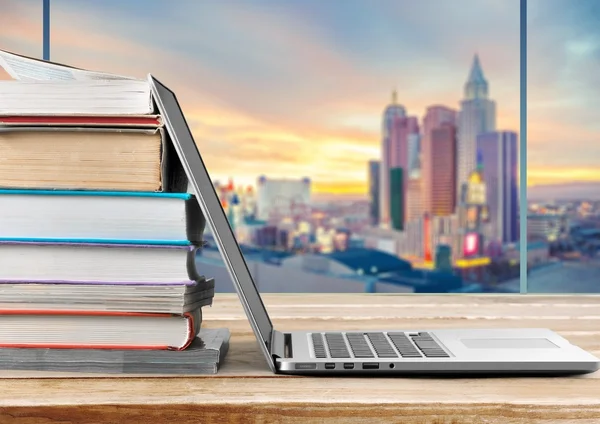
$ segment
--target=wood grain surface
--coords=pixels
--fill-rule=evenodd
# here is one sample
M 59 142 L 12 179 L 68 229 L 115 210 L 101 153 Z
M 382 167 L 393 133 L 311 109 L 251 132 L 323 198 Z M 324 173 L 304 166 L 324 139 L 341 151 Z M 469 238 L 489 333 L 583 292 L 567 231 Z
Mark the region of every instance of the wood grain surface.
M 600 424 L 600 372 L 578 377 L 543 378 L 318 378 L 272 375 L 261 355 L 236 295 L 217 295 L 213 307 L 205 310 L 205 327 L 228 327 L 232 333 L 230 350 L 219 375 L 195 377 L 94 377 L 74 374 L 66 378 L 64 374 L 0 372 L 0 423 L 179 423 L 234 423 L 261 422 L 304 423 L 308 422 L 367 423 L 385 422 L 430 424 L 529 423 L 559 424 L 570 423 Z M 512 296 L 496 295 L 480 296 L 452 295 L 444 296 L 334 294 L 330 295 L 265 295 L 264 299 L 276 328 L 282 330 L 424 329 L 446 328 L 547 327 L 594 354 L 600 357 L 600 296 Z

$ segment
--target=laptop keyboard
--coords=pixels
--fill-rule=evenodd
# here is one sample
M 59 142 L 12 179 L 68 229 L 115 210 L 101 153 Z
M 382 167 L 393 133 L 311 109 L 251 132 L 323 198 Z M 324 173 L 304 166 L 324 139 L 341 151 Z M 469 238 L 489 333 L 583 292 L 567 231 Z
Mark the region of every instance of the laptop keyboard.
M 446 358 L 450 355 L 437 343 L 429 333 L 423 332 L 414 333 L 396 332 L 385 333 L 381 332 L 355 332 L 343 333 L 310 333 L 314 356 L 318 358 L 420 358 Z

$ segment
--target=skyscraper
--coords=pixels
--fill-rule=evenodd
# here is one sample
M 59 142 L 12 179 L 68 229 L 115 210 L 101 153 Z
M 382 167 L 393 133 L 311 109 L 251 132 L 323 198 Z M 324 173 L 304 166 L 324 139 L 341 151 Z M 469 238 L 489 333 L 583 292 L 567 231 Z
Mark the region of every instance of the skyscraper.
M 456 124 L 456 111 L 444 106 L 437 105 L 428 107 L 423 122 L 423 133 L 421 147 L 421 171 L 423 198 L 423 210 L 427 213 L 439 216 L 445 216 L 453 213 L 455 201 L 447 202 L 448 193 L 456 193 L 456 146 L 455 133 L 451 130 Z M 433 131 L 446 124 L 442 131 L 436 133 L 435 144 L 432 137 Z M 433 205 L 436 205 L 435 211 Z
M 432 216 L 448 216 L 453 214 L 455 210 L 457 197 L 456 178 L 456 127 L 450 123 L 445 123 L 431 131 L 431 167 L 430 178 L 431 184 L 429 196 Z
M 379 210 L 380 206 L 380 162 L 373 160 L 369 162 L 368 173 L 369 195 L 369 211 L 370 223 L 375 226 L 379 224 L 380 214 Z
M 418 118 L 411 116 L 404 116 L 402 117 L 395 117 L 392 123 L 390 137 L 389 153 L 390 161 L 390 167 L 393 168 L 399 167 L 404 169 L 406 175 L 410 167 L 409 148 L 409 142 L 412 140 L 418 139 L 419 133 L 419 129 Z
M 390 196 L 393 197 L 399 195 L 403 206 L 401 227 L 403 228 L 408 213 L 407 192 L 410 171 L 409 148 L 409 141 L 414 138 L 418 137 L 419 131 L 418 118 L 406 116 L 404 117 L 395 117 L 392 124 L 392 129 L 390 137 L 390 153 L 389 151 L 391 169 L 402 169 L 402 184 L 399 189 L 399 193 L 390 184 Z M 392 224 L 393 228 L 400 229 L 397 224 Z
M 382 125 L 382 138 L 380 172 L 380 179 L 379 183 L 380 191 L 379 224 L 385 227 L 389 227 L 390 223 L 390 180 L 391 162 L 390 149 L 392 128 L 395 117 L 405 117 L 406 113 L 405 108 L 397 103 L 397 92 L 394 90 L 391 103 L 384 111 Z
M 409 172 L 406 190 L 406 222 L 413 222 L 423 217 L 423 206 L 422 197 L 423 193 L 421 185 L 422 181 L 420 171 L 418 168 Z
M 457 188 L 466 182 L 470 174 L 476 167 L 476 141 L 479 134 L 496 130 L 496 109 L 495 102 L 489 99 L 488 83 L 484 76 L 478 55 L 475 55 L 469 76 L 464 88 L 464 98 L 461 102 L 461 106 L 458 118 L 457 168 Z
M 403 231 L 405 227 L 405 212 L 406 208 L 405 201 L 405 195 L 404 195 L 406 184 L 405 179 L 407 178 L 403 168 L 397 167 L 391 169 L 389 178 L 390 186 L 390 208 L 391 228 L 399 231 Z
M 477 137 L 477 149 L 481 156 L 484 180 L 486 181 L 486 194 L 489 213 L 489 222 L 488 241 L 495 241 L 503 243 L 512 243 L 518 241 L 519 230 L 518 225 L 518 191 L 517 182 L 518 150 L 517 133 L 508 131 L 500 131 L 481 134 Z

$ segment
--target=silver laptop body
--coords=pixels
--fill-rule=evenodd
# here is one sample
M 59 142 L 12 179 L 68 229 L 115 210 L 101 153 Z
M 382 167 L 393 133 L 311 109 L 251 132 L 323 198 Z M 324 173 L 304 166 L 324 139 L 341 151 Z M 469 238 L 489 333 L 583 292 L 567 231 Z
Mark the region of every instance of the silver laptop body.
M 149 80 L 157 106 L 163 118 L 168 133 L 180 159 L 233 282 L 262 352 L 271 370 L 276 373 L 299 374 L 368 374 L 372 375 L 397 374 L 453 374 L 457 375 L 476 374 L 490 375 L 497 374 L 577 374 L 599 370 L 600 360 L 548 329 L 411 329 L 370 331 L 324 331 L 288 332 L 275 330 L 264 305 L 215 191 L 214 187 L 174 93 L 150 75 Z

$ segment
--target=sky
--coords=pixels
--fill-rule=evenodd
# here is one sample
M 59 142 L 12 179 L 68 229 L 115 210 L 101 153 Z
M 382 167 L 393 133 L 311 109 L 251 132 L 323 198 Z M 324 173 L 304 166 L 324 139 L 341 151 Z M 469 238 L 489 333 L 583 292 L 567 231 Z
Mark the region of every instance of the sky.
M 290 178 L 310 177 L 317 193 L 366 193 L 367 162 L 380 156 L 381 116 L 394 88 L 410 115 L 423 116 L 426 106 L 439 103 L 457 109 L 474 54 L 478 53 L 498 111 L 498 129 L 519 131 L 519 0 L 369 0 L 178 0 L 173 8 L 158 0 L 141 2 L 51 0 L 51 59 L 68 65 L 137 77 L 152 73 L 176 91 L 212 177 L 223 180 L 231 176 L 238 182 L 251 185 L 259 175 Z M 598 0 L 529 0 L 528 106 L 528 173 L 530 185 L 600 181 L 600 134 L 598 104 L 600 97 Z M 0 16 L 0 48 L 35 57 L 41 57 L 42 31 L 42 0 L 10 0 Z

